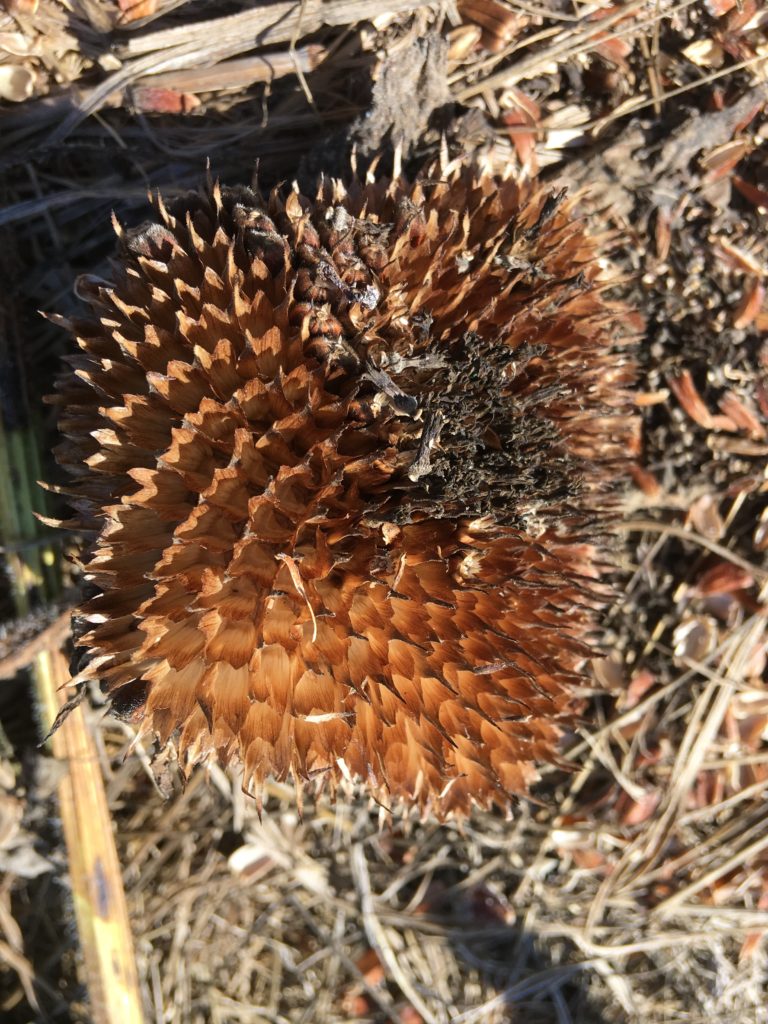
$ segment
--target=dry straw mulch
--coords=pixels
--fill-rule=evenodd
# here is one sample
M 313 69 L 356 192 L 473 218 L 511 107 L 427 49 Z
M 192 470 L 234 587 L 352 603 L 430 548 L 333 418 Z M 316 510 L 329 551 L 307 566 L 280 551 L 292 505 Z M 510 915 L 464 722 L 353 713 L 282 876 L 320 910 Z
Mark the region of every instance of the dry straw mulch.
M 159 1022 L 463 1022 L 764 1021 L 768 915 L 768 698 L 765 655 L 768 417 L 766 272 L 768 15 L 756 0 L 626 0 L 612 4 L 554 0 L 472 0 L 427 4 L 390 0 L 252 4 L 206 0 L 6 0 L 0 6 L 1 253 L 5 282 L 0 343 L 0 399 L 6 450 L 33 441 L 45 475 L 53 428 L 40 404 L 66 342 L 36 311 L 69 312 L 74 275 L 98 270 L 111 252 L 110 210 L 129 224 L 143 219 L 148 186 L 172 193 L 200 182 L 207 162 L 227 182 L 249 181 L 258 161 L 261 182 L 345 171 L 353 142 L 361 163 L 398 141 L 412 171 L 445 148 L 585 192 L 581 203 L 597 228 L 617 231 L 615 259 L 626 277 L 622 292 L 646 320 L 639 367 L 645 454 L 618 532 L 623 556 L 588 714 L 565 741 L 573 772 L 549 772 L 512 819 L 478 813 L 462 826 L 395 820 L 353 792 L 334 808 L 321 797 L 299 819 L 291 792 L 273 785 L 262 822 L 233 777 L 197 775 L 183 792 L 149 768 L 148 751 L 128 752 L 133 737 L 98 711 L 87 712 L 102 764 L 124 877 L 146 1017 Z M 42 544 L 58 563 L 60 538 L 4 534 L 0 717 L 5 737 L 0 754 L 0 958 L 5 966 L 0 1006 L 9 1021 L 92 1019 L 78 976 L 79 954 L 68 891 L 68 864 L 57 826 L 57 767 L 38 749 L 27 679 L 15 671 L 54 638 L 67 592 L 57 594 Z

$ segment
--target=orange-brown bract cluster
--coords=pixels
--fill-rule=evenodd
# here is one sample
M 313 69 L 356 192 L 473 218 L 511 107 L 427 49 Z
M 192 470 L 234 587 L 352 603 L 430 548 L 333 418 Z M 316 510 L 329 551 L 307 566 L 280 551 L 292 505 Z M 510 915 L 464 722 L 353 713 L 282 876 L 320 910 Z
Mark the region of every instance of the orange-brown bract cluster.
M 76 616 L 86 678 L 98 679 L 116 711 L 164 743 L 175 741 L 182 770 L 210 759 L 242 762 L 247 787 L 260 792 L 264 777 L 329 780 L 360 776 L 379 799 L 414 803 L 441 814 L 493 803 L 504 806 L 536 778 L 536 763 L 555 761 L 561 723 L 573 716 L 600 605 L 605 602 L 606 523 L 638 441 L 628 390 L 633 373 L 621 311 L 607 302 L 597 240 L 589 238 L 566 198 L 456 168 L 441 179 L 321 183 L 314 200 L 282 189 L 265 200 L 249 189 L 211 187 L 166 205 L 156 199 L 157 222 L 121 236 L 113 281 L 80 280 L 94 316 L 71 324 L 81 351 L 60 388 L 62 443 L 57 455 L 75 479 L 69 498 L 79 514 L 72 524 L 94 535 L 84 574 L 91 590 Z

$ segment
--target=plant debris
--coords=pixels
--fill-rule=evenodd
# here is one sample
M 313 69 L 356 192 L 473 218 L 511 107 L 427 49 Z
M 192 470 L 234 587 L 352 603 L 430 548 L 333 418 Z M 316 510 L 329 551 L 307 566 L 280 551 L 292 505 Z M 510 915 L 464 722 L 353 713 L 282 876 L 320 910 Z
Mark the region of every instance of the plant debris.
M 414 73 L 403 74 L 402 124 L 419 126 L 401 155 L 408 173 L 444 152 L 558 191 L 579 192 L 593 233 L 611 232 L 613 261 L 624 275 L 613 296 L 642 312 L 645 323 L 637 354 L 644 462 L 632 472 L 638 488 L 617 524 L 620 564 L 613 580 L 617 597 L 603 618 L 604 652 L 561 750 L 577 771 L 548 770 L 512 820 L 477 809 L 461 829 L 414 820 L 391 826 L 360 792 L 335 808 L 311 797 L 299 822 L 292 790 L 266 782 L 263 826 L 234 779 L 194 774 L 181 792 L 129 728 L 88 712 L 103 758 L 134 928 L 148 1018 L 187 1023 L 214 1021 L 508 1021 L 764 1022 L 768 875 L 766 856 L 765 553 L 768 546 L 765 451 L 768 415 L 765 217 L 768 210 L 765 95 L 768 23 L 757 0 L 623 0 L 614 4 L 477 0 L 430 4 L 178 2 L 9 0 L 0 6 L 0 159 L 3 175 L 3 269 L 19 315 L 0 340 L 0 400 L 6 432 L 48 390 L 65 345 L 60 331 L 35 311 L 73 313 L 70 284 L 78 272 L 110 277 L 110 211 L 131 225 L 147 217 L 146 188 L 160 188 L 168 202 L 200 183 L 209 157 L 214 177 L 249 186 L 257 162 L 260 187 L 347 172 L 353 127 L 363 125 L 384 67 L 408 67 L 402 53 L 428 37 L 445 41 L 445 90 L 435 78 L 422 108 Z M 3 1013 L 21 1024 L 35 1016 L 34 997 L 50 1019 L 93 1019 L 77 983 L 76 941 L 70 930 L 49 923 L 67 873 L 62 848 L 46 829 L 46 759 L 35 751 L 22 679 L 9 686 L 1 717 L 25 794 L 25 826 L 52 869 L 33 880 L 8 875 L 2 903 Z M 7 543 L 4 577 L 35 595 L 34 548 Z M 436 461 L 445 425 L 433 415 L 413 473 L 420 483 Z M 497 270 L 526 276 L 526 288 L 547 287 L 525 255 L 510 251 Z M 378 366 L 380 388 L 394 405 L 405 392 L 394 366 Z M 50 450 L 53 423 L 41 420 L 38 449 Z M 13 618 L 6 587 L 0 587 L 2 616 Z M 392 152 L 380 161 L 382 174 L 393 170 Z M 398 106 L 388 81 L 392 123 Z

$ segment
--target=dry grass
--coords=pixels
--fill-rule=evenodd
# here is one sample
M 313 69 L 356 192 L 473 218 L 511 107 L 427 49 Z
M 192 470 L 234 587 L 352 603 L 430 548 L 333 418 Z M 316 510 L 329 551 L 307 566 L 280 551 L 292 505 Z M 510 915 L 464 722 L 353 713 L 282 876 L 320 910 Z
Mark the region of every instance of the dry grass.
M 179 191 L 200 179 L 206 156 L 226 181 L 249 180 L 257 158 L 264 181 L 343 168 L 350 136 L 362 152 L 378 143 L 359 116 L 371 103 L 409 142 L 413 168 L 441 147 L 517 164 L 520 173 L 592 189 L 584 207 L 600 226 L 615 229 L 627 293 L 647 319 L 639 367 L 647 454 L 616 543 L 622 562 L 589 714 L 565 741 L 573 772 L 549 772 L 511 821 L 480 813 L 462 826 L 385 819 L 355 791 L 334 808 L 320 795 L 299 821 L 291 791 L 273 786 L 263 822 L 232 778 L 196 775 L 183 793 L 150 771 L 147 751 L 129 752 L 132 735 L 97 711 L 86 712 L 100 754 L 132 918 L 146 1018 L 159 1022 L 494 1022 L 766 1022 L 768 710 L 765 663 L 768 412 L 766 330 L 766 18 L 752 2 L 630 0 L 611 6 L 508 0 L 406 3 L 277 4 L 275 8 L 197 0 L 142 4 L 15 0 L 0 6 L 0 44 L 26 97 L 0 106 L 5 276 L 16 297 L 4 307 L 0 390 L 6 438 L 32 425 L 44 454 L 51 435 L 36 398 L 49 387 L 64 338 L 33 311 L 69 311 L 72 278 L 108 258 L 110 207 L 129 223 L 142 219 L 147 185 Z M 2 748 L 0 958 L 6 965 L 0 1005 L 10 1021 L 91 1019 L 77 983 L 78 950 L 67 893 L 67 864 L 56 823 L 56 772 L 35 747 L 23 676 L 0 685 L 0 721 L 11 741 Z M 20 622 L 0 590 L 6 636 L 0 669 L 36 653 L 33 636 L 51 623 L 33 555 L 42 541 L 4 530 L 9 592 L 27 594 L 31 617 Z M 372 83 L 391 82 L 415 58 L 424 64 L 418 132 Z M 233 15 L 240 21 L 195 33 L 193 23 Z M 447 67 L 436 44 L 423 43 L 434 31 L 447 41 Z

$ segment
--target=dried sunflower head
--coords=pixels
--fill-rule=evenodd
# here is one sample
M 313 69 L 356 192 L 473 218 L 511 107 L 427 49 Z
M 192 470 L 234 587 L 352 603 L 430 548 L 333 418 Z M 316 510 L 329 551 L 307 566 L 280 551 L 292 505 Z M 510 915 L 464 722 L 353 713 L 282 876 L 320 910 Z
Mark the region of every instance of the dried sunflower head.
M 631 328 L 603 294 L 609 279 L 600 264 L 601 240 L 589 237 L 568 200 L 470 169 L 455 169 L 436 181 L 322 181 L 314 199 L 276 189 L 267 200 L 248 188 L 211 187 L 170 204 L 156 200 L 157 221 L 121 236 L 113 280 L 79 282 L 93 316 L 71 324 L 80 349 L 58 394 L 64 436 L 57 456 L 72 474 L 76 525 L 94 535 L 84 572 L 91 591 L 77 613 L 86 678 L 98 679 L 116 711 L 164 744 L 175 741 L 182 770 L 210 759 L 241 760 L 247 786 L 259 792 L 264 776 L 329 779 L 362 776 L 373 793 L 445 812 L 506 803 L 536 779 L 536 764 L 555 760 L 561 723 L 572 717 L 600 606 L 605 601 L 606 522 L 637 446 L 637 423 L 631 412 Z

